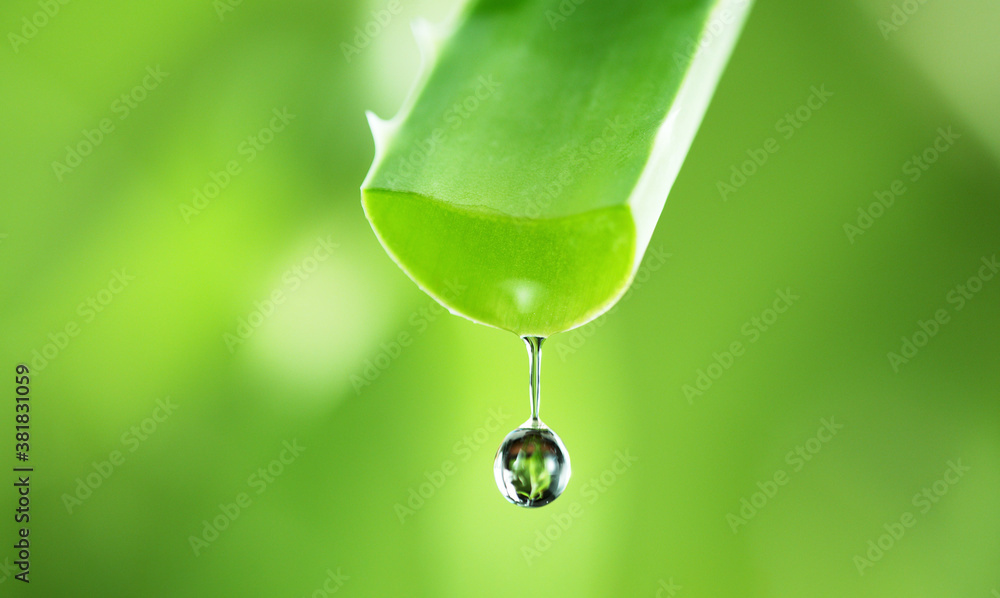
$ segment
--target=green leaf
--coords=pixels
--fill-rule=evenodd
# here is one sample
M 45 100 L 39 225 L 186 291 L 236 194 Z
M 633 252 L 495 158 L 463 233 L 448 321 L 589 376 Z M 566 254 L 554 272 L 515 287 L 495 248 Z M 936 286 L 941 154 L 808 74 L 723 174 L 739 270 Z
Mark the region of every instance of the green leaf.
M 628 287 L 750 6 L 743 0 L 638 0 L 622 3 L 605 0 L 481 0 L 472 4 L 445 42 L 426 26 L 415 27 L 429 65 L 406 104 L 392 122 L 370 117 L 376 141 L 376 158 L 361 191 L 366 214 L 385 249 L 416 283 L 456 314 L 522 335 L 546 336 L 584 324 L 609 309 Z
M 541 498 L 551 485 L 552 479 L 551 474 L 546 466 L 543 448 L 536 440 L 528 439 L 518 453 L 510 467 L 512 475 L 512 482 L 517 493 L 531 500 L 535 500 Z

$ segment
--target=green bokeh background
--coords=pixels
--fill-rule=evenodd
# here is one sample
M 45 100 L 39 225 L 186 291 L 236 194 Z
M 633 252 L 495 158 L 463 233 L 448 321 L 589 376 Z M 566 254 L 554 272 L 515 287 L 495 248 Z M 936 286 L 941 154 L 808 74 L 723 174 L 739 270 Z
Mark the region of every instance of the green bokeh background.
M 927 1 L 885 40 L 877 24 L 893 12 L 889 0 L 826 3 L 764 0 L 757 3 L 650 244 L 671 256 L 608 317 L 546 344 L 543 414 L 572 451 L 574 476 L 564 496 L 543 510 L 518 510 L 501 499 L 492 480 L 492 454 L 505 433 L 527 417 L 526 358 L 517 338 L 440 312 L 385 255 L 365 221 L 357 192 L 374 151 L 362 111 L 393 114 L 420 63 L 407 23 L 420 16 L 439 21 L 456 7 L 453 0 L 409 2 L 359 55 L 346 60 L 341 49 L 385 2 L 244 2 L 220 17 L 210 0 L 69 2 L 16 53 L 7 36 L 40 9 L 35 1 L 15 0 L 0 9 L 0 183 L 0 367 L 7 370 L 0 433 L 12 454 L 14 371 L 73 322 L 80 332 L 32 372 L 31 585 L 12 580 L 13 548 L 0 549 L 0 594 L 7 596 L 320 596 L 329 570 L 347 576 L 338 596 L 666 596 L 671 579 L 681 596 L 944 596 L 987 598 L 1000 592 L 1000 367 L 1000 277 L 988 282 L 960 311 L 946 297 L 977 272 L 981 258 L 1000 253 L 999 7 L 988 0 Z M 962 137 L 852 244 L 842 228 L 902 174 L 903 164 L 949 126 Z M 716 184 L 771 136 L 782 148 L 725 202 Z M 940 308 L 952 319 L 896 373 L 886 357 Z M 745 341 L 747 351 L 691 404 L 681 390 L 734 341 Z M 106 117 L 116 128 L 60 182 L 51 166 Z M 780 469 L 791 479 L 735 534 L 726 518 Z M 907 511 L 917 522 L 861 576 L 853 560 Z M 197 557 L 188 541 L 243 491 L 253 500 Z M 835 95 L 788 140 L 774 125 L 822 84 Z M 787 287 L 801 298 L 752 344 L 741 329 Z M 911 500 L 958 459 L 972 468 L 924 514 Z M 296 118 L 248 163 L 238 147 L 284 107 Z M 797 472 L 785 459 L 831 417 L 844 428 Z M 233 159 L 242 171 L 197 214 L 186 219 L 180 209 Z M 126 459 L 70 513 L 64 498 L 116 449 Z M 114 103 L 158 64 L 169 75 L 121 121 Z M 78 309 L 121 269 L 135 278 L 90 320 Z M 223 340 L 276 289 L 286 298 L 235 347 Z M 0 494 L 0 547 L 15 542 L 13 473 L 7 470 Z M 278 458 L 286 441 L 306 447 L 258 494 L 249 477 Z M 455 471 L 401 523 L 399 509 L 447 460 Z M 128 435 L 167 396 L 178 408 L 140 443 Z M 338 247 L 293 288 L 285 274 L 305 264 L 322 236 Z M 625 473 L 609 475 L 619 450 L 638 459 Z M 384 362 L 363 386 L 367 363 Z M 410 343 L 397 352 L 390 346 L 403 332 Z

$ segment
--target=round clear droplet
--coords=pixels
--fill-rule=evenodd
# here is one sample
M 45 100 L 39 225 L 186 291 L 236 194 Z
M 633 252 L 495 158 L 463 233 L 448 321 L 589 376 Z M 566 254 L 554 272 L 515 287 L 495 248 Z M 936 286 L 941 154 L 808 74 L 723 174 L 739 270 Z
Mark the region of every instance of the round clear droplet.
M 530 420 L 507 435 L 497 452 L 494 465 L 495 480 L 500 491 L 509 502 L 524 507 L 540 507 L 552 502 L 565 490 L 571 475 L 569 455 L 559 436 L 537 420 Z

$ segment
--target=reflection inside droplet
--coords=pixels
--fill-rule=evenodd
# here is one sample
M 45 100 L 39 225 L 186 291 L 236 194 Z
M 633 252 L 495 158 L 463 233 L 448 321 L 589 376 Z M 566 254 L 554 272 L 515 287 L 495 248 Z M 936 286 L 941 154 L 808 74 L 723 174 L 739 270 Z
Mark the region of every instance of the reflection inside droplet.
M 568 453 L 560 438 L 540 422 L 530 420 L 506 436 L 497 453 L 494 465 L 495 478 L 499 489 L 506 499 L 516 505 L 527 507 L 540 507 L 556 499 L 565 489 L 571 474 L 571 468 Z

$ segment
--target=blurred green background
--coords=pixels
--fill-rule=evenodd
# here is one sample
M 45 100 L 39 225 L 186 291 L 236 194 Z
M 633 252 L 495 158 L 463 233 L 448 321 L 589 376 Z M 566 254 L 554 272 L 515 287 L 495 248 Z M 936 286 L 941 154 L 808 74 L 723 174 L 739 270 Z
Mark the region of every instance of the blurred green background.
M 499 496 L 492 477 L 492 456 L 503 435 L 527 417 L 525 349 L 515 337 L 440 312 L 384 254 L 363 216 L 357 192 L 374 152 L 363 110 L 392 115 L 420 64 L 408 23 L 419 16 L 438 22 L 456 8 L 457 0 L 407 1 L 349 61 L 342 50 L 387 2 L 50 2 L 10 0 L 0 13 L 6 45 L 0 52 L 0 277 L 0 366 L 8 372 L 0 430 L 13 454 L 13 370 L 18 362 L 31 364 L 31 584 L 16 581 L 13 548 L 0 549 L 0 594 L 52 596 L 750 596 L 945 596 L 988 598 L 1000 595 L 1000 367 L 1000 278 L 980 266 L 1000 251 L 1000 40 L 1000 7 L 990 0 L 810 2 L 762 0 L 756 5 L 650 244 L 666 257 L 608 317 L 546 343 L 542 414 L 572 452 L 574 476 L 562 498 L 542 510 L 515 509 Z M 725 201 L 717 186 L 772 136 L 781 148 Z M 1 495 L 0 547 L 16 542 L 14 474 L 8 470 Z M 806 103 L 815 85 L 834 94 L 789 136 L 780 121 Z M 958 136 L 915 181 L 912 161 L 950 127 Z M 884 211 L 869 206 L 899 178 L 907 189 Z M 780 288 L 800 297 L 776 319 L 768 312 Z M 906 336 L 923 346 L 905 363 L 889 363 Z M 928 338 L 920 328 L 939 311 L 948 319 Z M 823 417 L 844 427 L 816 441 Z M 700 382 L 705 391 L 688 402 L 683 388 Z M 723 354 L 737 340 L 746 352 L 730 361 Z M 956 478 L 948 461 L 970 468 Z

